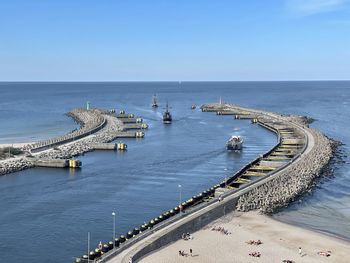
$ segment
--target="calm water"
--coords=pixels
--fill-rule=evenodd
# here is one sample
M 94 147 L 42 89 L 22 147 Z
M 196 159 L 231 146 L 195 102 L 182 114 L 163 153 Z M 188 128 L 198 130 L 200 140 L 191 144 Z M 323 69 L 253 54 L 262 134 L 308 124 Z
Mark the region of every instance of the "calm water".
M 77 125 L 63 114 L 75 107 L 83 106 L 88 100 L 95 107 L 124 109 L 142 116 L 150 126 L 144 140 L 127 140 L 128 151 L 124 153 L 97 151 L 81 157 L 83 168 L 75 171 L 55 169 L 33 169 L 0 177 L 0 254 L 11 262 L 68 262 L 75 256 L 79 256 L 85 252 L 87 231 L 91 232 L 92 244 L 111 239 L 113 222 L 111 211 L 117 211 L 117 233 L 122 234 L 174 206 L 179 202 L 178 184 L 182 184 L 183 198 L 188 198 L 220 181 L 269 148 L 276 142 L 275 135 L 246 121 L 235 121 L 229 116 L 224 117 L 189 109 L 192 103 L 199 104 L 216 101 L 221 96 L 227 101 L 247 106 L 281 112 L 308 115 L 317 120 L 313 125 L 332 137 L 344 142 L 343 151 L 349 152 L 350 136 L 347 132 L 350 98 L 350 82 L 285 82 L 213 83 L 119 83 L 0 83 L 0 143 L 33 141 L 59 135 L 74 129 Z M 335 165 L 333 178 L 322 179 L 313 193 L 276 216 L 282 220 L 329 232 L 350 238 L 350 189 L 349 156 Z M 226 153 L 224 145 L 231 134 L 239 134 L 245 138 L 245 147 L 241 153 Z M 161 113 L 166 100 L 171 104 L 174 121 L 172 125 L 164 126 L 161 122 Z M 158 93 L 161 107 L 155 111 L 149 108 L 152 93 Z

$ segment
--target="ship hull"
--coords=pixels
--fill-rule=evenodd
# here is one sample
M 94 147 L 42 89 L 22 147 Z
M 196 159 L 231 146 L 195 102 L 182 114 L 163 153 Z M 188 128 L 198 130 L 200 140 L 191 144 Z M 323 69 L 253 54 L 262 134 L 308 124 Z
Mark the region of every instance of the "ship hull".
M 227 144 L 226 146 L 227 150 L 236 151 L 241 150 L 242 148 L 242 143 L 238 143 L 240 144 Z

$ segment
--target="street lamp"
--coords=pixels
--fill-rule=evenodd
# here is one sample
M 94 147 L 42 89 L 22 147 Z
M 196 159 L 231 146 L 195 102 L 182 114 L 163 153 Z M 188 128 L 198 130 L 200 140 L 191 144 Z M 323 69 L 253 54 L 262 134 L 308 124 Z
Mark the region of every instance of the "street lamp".
M 90 253 L 90 232 L 88 232 L 88 250 L 87 254 L 88 258 L 88 263 L 91 261 L 89 261 Z
M 179 190 L 179 203 L 180 213 L 182 209 L 181 210 L 182 198 L 182 185 L 179 184 L 178 186 Z
M 115 232 L 116 218 L 116 213 L 114 212 L 112 212 L 113 220 L 113 249 L 115 249 Z

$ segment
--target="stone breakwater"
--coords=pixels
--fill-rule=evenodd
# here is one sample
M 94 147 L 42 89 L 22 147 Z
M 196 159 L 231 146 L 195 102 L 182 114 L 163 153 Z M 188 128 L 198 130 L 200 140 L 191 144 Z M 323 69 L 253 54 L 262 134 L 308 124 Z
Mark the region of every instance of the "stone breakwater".
M 0 176 L 3 175 L 23 170 L 34 167 L 34 164 L 28 160 L 26 159 L 28 158 L 20 157 L 22 158 L 18 158 L 7 160 L 1 161 L 0 164 Z
M 304 193 L 309 191 L 314 185 L 315 179 L 321 175 L 323 169 L 329 162 L 333 155 L 335 148 L 335 143 L 322 134 L 318 131 L 313 129 L 308 129 L 312 135 L 315 143 L 313 149 L 299 160 L 299 162 L 290 165 L 270 180 L 263 184 L 253 189 L 240 197 L 237 206 L 237 210 L 242 211 L 246 211 L 259 209 L 263 213 L 271 214 L 278 209 L 286 206 Z
M 264 121 L 264 119 L 272 123 L 279 123 L 305 134 L 307 143 L 303 152 L 299 154 L 300 156 L 293 159 L 279 171 L 271 174 L 261 181 L 256 183 L 249 191 L 240 196 L 237 205 L 237 211 L 247 211 L 259 209 L 263 213 L 267 214 L 272 213 L 278 209 L 286 206 L 304 193 L 310 191 L 315 184 L 315 179 L 320 176 L 329 163 L 335 152 L 337 143 L 327 137 L 320 132 L 307 126 L 314 120 L 304 116 L 282 115 L 276 113 L 246 108 L 230 104 L 209 104 L 205 106 L 204 111 L 215 111 L 222 115 L 230 113 L 239 114 L 236 116 L 249 116 L 249 118 L 256 118 Z M 279 136 L 283 136 L 279 131 Z
M 286 206 L 304 193 L 309 191 L 315 184 L 315 179 L 321 175 L 323 170 L 328 164 L 333 156 L 337 146 L 335 142 L 316 130 L 308 127 L 310 119 L 303 116 L 292 116 L 294 115 L 285 116 L 270 112 L 266 112 L 249 109 L 227 104 L 220 106 L 222 110 L 244 111 L 253 115 L 259 118 L 269 118 L 276 121 L 295 126 L 306 134 L 310 144 L 306 147 L 310 149 L 304 152 L 296 161 L 293 161 L 283 169 L 268 178 L 261 184 L 241 196 L 238 201 L 237 208 L 238 211 L 247 211 L 259 209 L 263 213 L 272 213 L 278 209 Z
M 75 156 L 94 150 L 92 145 L 96 143 L 105 143 L 113 141 L 117 138 L 117 132 L 123 130 L 122 123 L 116 118 L 112 116 L 105 115 L 107 122 L 106 126 L 95 134 L 71 143 L 63 145 L 37 155 L 38 158 L 66 159 Z
M 22 149 L 25 151 L 30 152 L 34 149 L 40 149 L 37 151 L 32 152 L 32 157 L 37 158 L 64 159 L 79 155 L 93 150 L 92 144 L 97 143 L 103 143 L 112 141 L 117 138 L 117 133 L 123 130 L 123 123 L 107 111 L 95 109 L 93 110 L 76 109 L 67 114 L 68 115 L 75 119 L 81 126 L 80 128 L 64 136 L 61 136 L 54 139 L 33 144 L 25 145 Z M 13 158 L 0 161 L 0 175 L 3 175 L 34 167 L 34 165 L 28 157 L 24 156 Z
M 116 249 L 113 249 L 113 241 L 103 246 L 104 255 L 97 249 L 84 256 L 77 258 L 75 262 L 84 262 L 88 258 L 101 260 L 101 262 L 129 262 L 131 256 L 135 262 L 146 255 L 180 238 L 182 233 L 193 232 L 231 211 L 237 210 L 246 211 L 258 209 L 265 213 L 269 213 L 278 208 L 286 205 L 299 195 L 309 190 L 314 183 L 315 178 L 319 176 L 327 165 L 332 157 L 335 144 L 319 132 L 308 127 L 309 119 L 302 116 L 289 116 L 263 111 L 245 108 L 229 104 L 208 104 L 201 107 L 202 111 L 216 112 L 217 115 L 233 115 L 233 119 L 251 119 L 252 125 L 260 125 L 278 135 L 278 142 L 272 149 L 253 160 L 240 170 L 224 181 L 182 203 L 182 204 L 170 210 L 134 229 L 115 239 Z M 182 215 L 176 218 L 177 213 Z M 183 216 L 179 211 L 184 211 Z
M 80 125 L 80 129 L 76 129 L 65 135 L 51 139 L 43 141 L 38 142 L 33 144 L 29 144 L 22 147 L 22 150 L 26 151 L 36 152 L 60 145 L 69 142 L 76 140 L 93 133 L 97 131 L 102 128 L 106 124 L 106 120 L 99 110 L 95 109 L 89 111 L 82 109 L 75 109 L 70 112 L 66 115 L 71 117 Z

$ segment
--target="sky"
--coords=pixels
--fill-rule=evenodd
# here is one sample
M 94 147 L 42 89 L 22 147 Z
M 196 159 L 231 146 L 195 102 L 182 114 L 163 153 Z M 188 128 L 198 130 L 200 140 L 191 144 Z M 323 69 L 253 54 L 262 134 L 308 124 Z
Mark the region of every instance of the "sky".
M 187 81 L 247 81 L 270 80 L 350 80 L 350 0 L 172 0 L 0 0 L 0 81 Z

